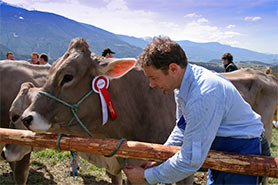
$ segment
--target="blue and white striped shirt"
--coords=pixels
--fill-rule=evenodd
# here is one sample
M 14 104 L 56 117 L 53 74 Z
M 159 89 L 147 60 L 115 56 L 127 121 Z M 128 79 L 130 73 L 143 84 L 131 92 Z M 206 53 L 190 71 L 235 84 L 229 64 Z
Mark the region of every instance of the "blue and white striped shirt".
M 261 120 L 261 116 L 254 112 L 249 104 L 245 102 L 237 90 L 230 81 L 219 75 L 199 66 L 188 64 L 184 75 L 180 89 L 175 89 L 175 96 L 177 108 L 175 113 L 178 121 L 183 115 L 187 123 L 185 129 L 180 128 L 176 125 L 168 139 L 165 145 L 170 145 L 181 146 L 181 150 L 165 162 L 158 166 L 151 168 L 145 170 L 145 177 L 150 184 L 154 184 L 159 182 L 166 183 L 170 183 L 177 182 L 191 175 L 201 167 L 205 160 L 212 143 L 216 136 L 237 138 L 255 138 L 260 136 L 264 130 Z

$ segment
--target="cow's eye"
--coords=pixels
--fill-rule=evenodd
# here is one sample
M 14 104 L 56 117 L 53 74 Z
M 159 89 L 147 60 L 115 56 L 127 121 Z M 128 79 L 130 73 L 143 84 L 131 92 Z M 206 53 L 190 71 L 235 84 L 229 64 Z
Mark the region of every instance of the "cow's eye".
M 73 76 L 69 74 L 66 74 L 66 76 L 65 74 L 61 83 L 61 87 L 62 86 L 66 83 L 71 81 L 73 78 Z

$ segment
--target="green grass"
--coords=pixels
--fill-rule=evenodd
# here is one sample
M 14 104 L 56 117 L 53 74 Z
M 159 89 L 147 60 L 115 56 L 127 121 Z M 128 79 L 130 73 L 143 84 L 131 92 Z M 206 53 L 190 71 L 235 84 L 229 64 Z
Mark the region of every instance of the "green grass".
M 68 160 L 70 159 L 70 152 L 68 151 L 59 152 L 59 151 L 51 149 L 47 149 L 40 152 L 34 152 L 32 153 L 32 157 L 41 161 L 51 163 L 53 165 L 55 165 L 61 161 Z
M 273 128 L 272 142 L 271 145 L 271 155 L 274 157 L 278 157 L 278 128 Z M 269 184 L 275 184 L 277 185 L 278 183 L 278 178 L 269 178 Z

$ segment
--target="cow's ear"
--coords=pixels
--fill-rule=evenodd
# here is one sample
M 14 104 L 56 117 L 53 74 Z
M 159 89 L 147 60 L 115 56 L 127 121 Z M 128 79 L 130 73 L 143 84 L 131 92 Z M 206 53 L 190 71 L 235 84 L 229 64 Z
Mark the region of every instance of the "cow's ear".
M 21 86 L 20 91 L 22 95 L 26 95 L 28 93 L 29 89 L 35 87 L 33 83 L 31 82 L 25 82 L 21 84 Z
M 134 58 L 107 58 L 109 59 L 105 59 L 105 64 L 107 64 L 100 67 L 101 69 L 102 74 L 103 74 L 113 79 L 114 78 L 119 78 L 126 74 L 128 72 L 135 67 L 136 61 L 136 59 Z

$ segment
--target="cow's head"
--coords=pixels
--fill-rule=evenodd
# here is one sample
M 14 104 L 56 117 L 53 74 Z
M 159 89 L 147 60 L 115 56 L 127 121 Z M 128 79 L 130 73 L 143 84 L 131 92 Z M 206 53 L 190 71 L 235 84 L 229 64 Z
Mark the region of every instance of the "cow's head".
M 64 55 L 55 62 L 52 66 L 48 80 L 42 88 L 42 92 L 45 92 L 56 98 L 68 103 L 69 104 L 75 104 L 85 96 L 89 92 L 92 90 L 92 80 L 99 75 L 105 75 L 111 79 L 119 78 L 125 74 L 134 67 L 136 60 L 131 58 L 116 59 L 116 58 L 105 60 L 90 51 L 88 43 L 82 38 L 77 38 L 72 40 L 68 49 Z M 22 119 L 26 127 L 34 131 L 45 131 L 56 125 L 63 125 L 63 126 L 71 120 L 73 116 L 71 108 L 56 100 L 42 94 L 39 94 L 32 103 L 30 107 L 22 114 Z M 98 93 L 92 93 L 80 104 L 77 112 L 79 119 L 83 122 L 92 124 L 92 121 L 96 123 L 101 123 L 102 117 L 100 99 Z M 109 90 L 116 86 L 111 81 Z
M 21 88 L 18 94 L 12 103 L 11 107 L 9 111 L 10 120 L 10 128 L 15 129 L 27 130 L 27 129 L 23 124 L 21 120 L 19 119 L 22 114 L 27 107 L 31 104 L 31 102 L 38 93 L 39 88 L 37 88 L 30 82 L 26 82 L 21 85 Z M 32 151 L 32 147 L 31 146 L 19 145 L 10 144 L 6 144 L 1 154 L 3 158 L 10 162 L 13 161 L 17 161 L 21 160 L 24 156 Z

